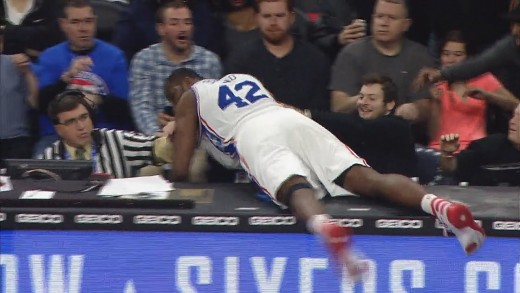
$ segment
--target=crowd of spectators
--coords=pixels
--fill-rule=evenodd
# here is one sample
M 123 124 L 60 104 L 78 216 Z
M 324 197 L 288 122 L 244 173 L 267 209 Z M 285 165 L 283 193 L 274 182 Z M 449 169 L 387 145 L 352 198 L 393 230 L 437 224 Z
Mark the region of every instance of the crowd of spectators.
M 493 175 L 492 168 L 481 174 L 482 166 L 520 162 L 520 49 L 520 6 L 517 0 L 478 1 L 454 0 L 370 0 L 131 0 L 127 3 L 117 3 L 121 13 L 107 39 L 96 36 L 98 23 L 105 22 L 99 9 L 103 7 L 84 0 L 0 0 L 0 158 L 31 158 L 75 159 L 75 141 L 86 139 L 87 159 L 109 158 L 98 163 L 97 169 L 117 177 L 135 176 L 142 166 L 169 163 L 169 158 L 155 161 L 155 142 L 160 141 L 163 148 L 171 147 L 167 138 L 175 130 L 175 108 L 169 98 L 175 89 L 168 86 L 167 78 L 177 68 L 190 68 L 205 78 L 218 79 L 229 73 L 248 73 L 259 79 L 280 102 L 299 110 L 328 129 L 366 160 L 376 171 L 417 177 L 425 184 L 435 184 L 434 175 L 454 177 L 453 182 L 468 181 L 472 184 L 501 184 L 501 179 L 483 180 Z M 210 172 L 226 174 L 202 153 L 198 161 L 208 166 L 198 169 L 196 177 L 211 181 L 240 181 L 235 170 L 225 176 L 212 176 Z M 71 114 L 72 122 L 62 121 L 61 113 L 51 109 Z M 79 94 L 86 103 L 73 102 Z M 510 184 L 520 184 L 520 180 L 504 180 Z M 101 136 L 104 147 L 94 143 Z M 73 103 L 60 109 L 69 98 Z M 267 2 L 261 11 L 258 2 Z M 502 153 L 500 158 L 490 153 Z

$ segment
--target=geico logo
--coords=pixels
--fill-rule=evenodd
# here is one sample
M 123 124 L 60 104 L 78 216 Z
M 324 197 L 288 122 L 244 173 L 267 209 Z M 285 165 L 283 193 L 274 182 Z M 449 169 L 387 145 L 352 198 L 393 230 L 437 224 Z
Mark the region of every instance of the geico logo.
M 418 229 L 422 227 L 423 225 L 422 220 L 407 220 L 387 219 L 380 219 L 376 221 L 376 227 L 379 228 L 392 228 L 411 229 Z
M 107 214 L 79 214 L 74 217 L 74 222 L 80 224 L 118 224 L 123 222 L 123 216 L 121 215 Z
M 0 222 L 7 220 L 6 219 L 6 214 L 4 213 L 0 213 Z
M 275 217 L 267 216 L 253 216 L 255 217 L 250 217 L 248 221 L 250 225 L 295 225 L 297 221 L 295 217 L 293 216 L 273 216 Z
M 173 225 L 177 225 L 181 223 L 181 218 L 180 216 L 160 215 L 136 215 L 138 216 L 134 216 L 133 221 L 136 224 L 160 224 Z
M 61 223 L 65 220 L 64 219 L 63 215 L 57 214 L 17 214 L 15 217 L 15 221 L 18 223 L 50 223 L 52 224 Z
M 237 217 L 212 216 L 195 216 L 197 217 L 193 217 L 191 221 L 193 225 L 207 225 L 226 226 L 235 226 L 239 224 L 239 218 Z
M 358 228 L 363 226 L 363 220 L 361 219 L 353 219 L 345 218 L 341 218 L 339 219 L 332 219 L 329 221 L 333 222 L 342 227 Z
M 520 222 L 512 221 L 496 221 L 494 222 L 493 222 L 492 226 L 494 230 L 520 230 Z
M 434 224 L 435 228 L 440 229 L 447 229 L 447 226 L 439 221 L 440 220 L 436 219 Z M 475 220 L 476 223 L 481 227 L 482 227 L 482 221 L 480 220 Z

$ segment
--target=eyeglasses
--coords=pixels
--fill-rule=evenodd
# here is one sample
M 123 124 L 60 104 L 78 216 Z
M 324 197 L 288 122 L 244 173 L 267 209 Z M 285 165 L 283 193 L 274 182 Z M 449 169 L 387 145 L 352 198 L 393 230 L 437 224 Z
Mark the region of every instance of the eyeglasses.
M 58 122 L 57 124 L 63 125 L 69 127 L 73 125 L 76 126 L 81 122 L 81 123 L 85 123 L 90 117 L 89 113 L 85 113 L 75 118 L 68 119 L 63 122 Z

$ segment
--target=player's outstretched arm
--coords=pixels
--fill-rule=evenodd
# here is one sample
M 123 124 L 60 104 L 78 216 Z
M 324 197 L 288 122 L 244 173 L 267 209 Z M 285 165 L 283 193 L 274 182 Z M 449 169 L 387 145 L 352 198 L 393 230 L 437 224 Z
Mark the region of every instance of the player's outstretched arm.
M 198 119 L 197 116 L 195 97 L 193 91 L 189 90 L 183 94 L 176 106 L 176 130 L 173 139 L 174 151 L 172 167 L 172 181 L 188 181 L 189 173 L 190 162 L 193 155 L 196 144 Z

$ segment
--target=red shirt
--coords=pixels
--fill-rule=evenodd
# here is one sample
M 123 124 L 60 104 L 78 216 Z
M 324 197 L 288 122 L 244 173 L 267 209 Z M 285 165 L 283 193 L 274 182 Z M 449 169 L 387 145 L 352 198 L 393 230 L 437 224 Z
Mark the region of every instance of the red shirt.
M 451 133 L 458 133 L 460 145 L 459 151 L 465 149 L 471 141 L 482 138 L 487 135 L 486 126 L 486 111 L 487 107 L 486 102 L 487 101 L 469 97 L 463 98 L 454 91 L 449 89 L 447 82 L 442 82 L 436 85 L 442 92 L 440 97 L 441 105 L 439 120 L 439 128 L 437 133 L 430 142 L 429 147 L 440 150 L 440 139 L 441 135 Z M 477 87 L 483 90 L 492 92 L 504 86 L 490 73 L 484 74 L 465 83 L 469 87 Z

